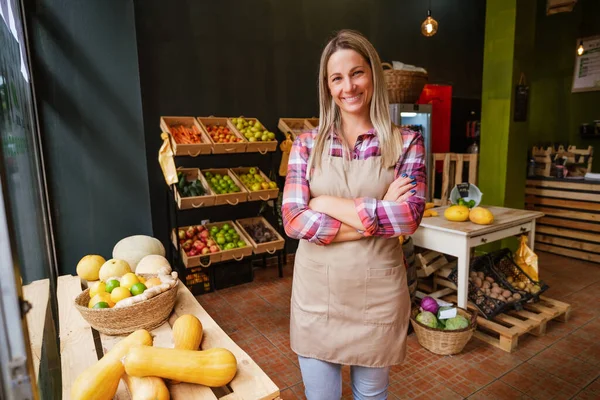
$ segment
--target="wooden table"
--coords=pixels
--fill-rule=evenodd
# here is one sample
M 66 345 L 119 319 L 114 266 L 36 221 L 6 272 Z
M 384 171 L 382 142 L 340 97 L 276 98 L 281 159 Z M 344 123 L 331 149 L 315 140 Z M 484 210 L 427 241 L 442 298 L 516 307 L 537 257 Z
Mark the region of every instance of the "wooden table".
M 468 276 L 470 261 L 471 249 L 480 245 L 492 242 L 513 236 L 528 233 L 529 240 L 528 245 L 533 251 L 534 243 L 536 219 L 543 216 L 543 212 L 496 207 L 487 207 L 494 215 L 494 222 L 490 225 L 479 225 L 469 222 L 454 222 L 446 220 L 442 215 L 447 207 L 434 208 L 439 213 L 438 217 L 423 218 L 420 227 L 412 236 L 415 246 L 444 253 L 457 257 L 458 273 L 457 291 L 459 307 L 466 308 L 467 303 Z
M 173 342 L 171 328 L 178 316 L 185 314 L 192 314 L 199 318 L 203 326 L 204 333 L 201 347 L 205 350 L 210 348 L 219 347 L 227 348 L 235 355 L 238 365 L 237 374 L 227 387 L 213 389 L 200 385 L 185 383 L 168 386 L 172 399 L 205 399 L 238 400 L 245 399 L 252 400 L 261 399 L 266 400 L 279 398 L 279 389 L 261 369 L 217 324 L 203 308 L 183 283 L 179 282 L 176 302 L 170 319 L 158 328 L 151 331 L 154 341 L 154 346 L 165 347 L 173 347 Z M 74 305 L 74 299 L 81 291 L 81 280 L 76 276 L 65 275 L 58 278 L 58 293 L 63 399 L 70 399 L 71 384 L 83 370 L 97 361 L 98 357 L 93 334 L 99 335 L 82 317 Z M 108 351 L 124 337 L 99 334 L 102 355 Z M 115 399 L 131 399 L 126 387 L 121 380 Z

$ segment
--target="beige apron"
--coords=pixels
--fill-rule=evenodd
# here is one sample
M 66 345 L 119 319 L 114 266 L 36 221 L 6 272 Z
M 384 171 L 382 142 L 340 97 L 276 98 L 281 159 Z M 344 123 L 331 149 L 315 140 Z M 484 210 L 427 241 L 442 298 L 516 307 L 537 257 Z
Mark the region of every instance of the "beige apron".
M 373 367 L 382 367 L 401 363 L 405 356 L 407 331 L 410 312 L 410 300 L 401 244 L 397 238 L 368 237 L 357 241 L 344 242 L 321 246 L 301 240 L 295 258 L 291 307 L 290 338 L 292 350 L 302 356 L 340 364 Z M 328 195 L 346 198 L 371 197 L 382 199 L 394 178 L 394 169 L 381 166 L 381 157 L 371 157 L 365 160 L 351 160 L 345 172 L 341 157 L 324 157 L 321 172 L 316 171 L 310 179 L 311 196 Z

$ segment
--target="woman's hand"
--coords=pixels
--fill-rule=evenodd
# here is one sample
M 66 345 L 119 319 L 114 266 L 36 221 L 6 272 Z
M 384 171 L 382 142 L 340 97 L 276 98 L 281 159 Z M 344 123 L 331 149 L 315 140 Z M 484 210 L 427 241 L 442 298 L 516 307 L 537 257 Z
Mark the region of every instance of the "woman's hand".
M 401 176 L 393 181 L 390 185 L 383 199 L 383 200 L 387 201 L 391 201 L 399 203 L 403 202 L 416 193 L 417 192 L 413 191 L 416 186 L 416 182 L 413 177 L 405 176 Z

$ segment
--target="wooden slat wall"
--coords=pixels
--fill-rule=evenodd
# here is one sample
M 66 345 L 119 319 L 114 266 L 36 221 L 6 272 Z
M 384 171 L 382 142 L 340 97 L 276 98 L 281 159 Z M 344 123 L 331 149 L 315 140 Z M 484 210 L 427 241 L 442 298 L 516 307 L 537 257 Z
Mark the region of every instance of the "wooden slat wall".
M 600 184 L 531 179 L 526 182 L 526 209 L 544 212 L 545 216 L 537 221 L 535 244 L 536 249 L 579 259 L 600 263 Z

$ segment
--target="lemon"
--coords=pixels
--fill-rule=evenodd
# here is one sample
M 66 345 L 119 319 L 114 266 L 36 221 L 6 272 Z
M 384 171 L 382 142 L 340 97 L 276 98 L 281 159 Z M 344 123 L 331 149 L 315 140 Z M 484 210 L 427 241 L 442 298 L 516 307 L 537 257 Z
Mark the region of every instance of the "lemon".
M 475 207 L 470 210 L 469 217 L 470 221 L 477 224 L 485 225 L 492 224 L 494 220 L 494 216 L 488 209 L 481 207 Z
M 106 292 L 106 285 L 103 281 L 98 281 L 90 287 L 90 291 L 89 292 L 90 298 L 92 298 L 97 294 Z
M 146 278 L 142 277 L 144 276 L 137 275 L 138 278 L 140 283 L 144 283 L 146 282 Z
M 131 297 L 131 293 L 130 293 L 129 289 L 121 286 L 114 289 L 110 295 L 112 302 L 116 303 L 126 298 Z
M 96 255 L 85 255 L 78 263 L 76 269 L 78 276 L 82 279 L 89 281 L 95 281 L 99 279 L 99 273 L 100 269 L 105 262 L 105 260 L 102 256 Z
M 449 207 L 444 211 L 444 216 L 447 220 L 451 221 L 460 222 L 467 221 L 469 218 L 469 208 L 465 206 L 459 205 L 453 205 Z
M 114 306 L 115 302 L 111 300 L 111 294 L 107 293 L 98 293 L 100 294 L 96 294 L 93 298 L 91 298 L 88 304 L 88 308 L 93 308 L 96 304 L 100 302 L 104 302 L 108 303 L 110 307 Z
M 140 282 L 138 278 L 135 274 L 130 272 L 123 275 L 120 280 L 120 286 L 129 289 L 134 285 Z

